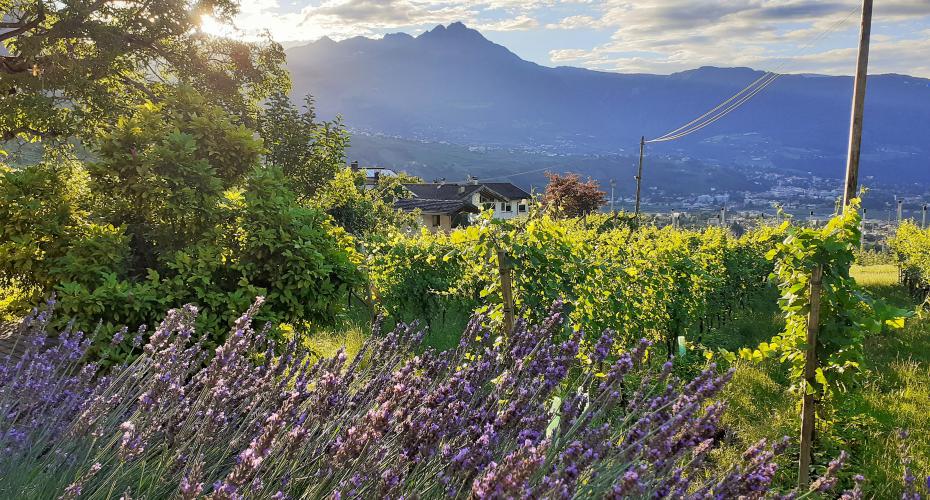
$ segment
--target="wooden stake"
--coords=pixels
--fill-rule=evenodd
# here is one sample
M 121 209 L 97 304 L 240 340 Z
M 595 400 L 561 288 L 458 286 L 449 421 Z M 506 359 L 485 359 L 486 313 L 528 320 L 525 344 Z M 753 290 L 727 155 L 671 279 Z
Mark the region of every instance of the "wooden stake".
M 854 88 L 853 106 L 851 120 L 849 145 L 844 194 L 844 206 L 848 205 L 852 199 L 858 195 L 858 176 L 863 125 L 863 116 L 868 68 L 871 23 L 873 6 L 873 0 L 864 0 L 863 4 L 860 40 L 858 53 L 857 70 L 855 77 Z
M 511 273 L 512 269 L 509 257 L 505 251 L 499 249 L 497 253 L 498 259 L 502 298 L 503 299 L 504 327 L 504 333 L 509 334 L 512 332 L 514 323 L 514 308 L 512 290 L 512 278 Z
M 645 137 L 642 135 L 640 146 L 640 152 L 638 168 L 638 173 L 636 177 L 636 183 L 635 210 L 634 215 L 638 218 L 640 211 L 641 189 L 641 183 L 642 179 L 644 155 L 645 141 Z
M 810 481 L 810 469 L 813 437 L 816 417 L 816 400 L 814 391 L 816 372 L 818 366 L 817 353 L 817 338 L 819 330 L 822 278 L 823 268 L 821 264 L 813 269 L 810 287 L 810 307 L 806 340 L 807 346 L 804 371 L 805 383 L 805 389 L 802 404 L 800 452 L 798 486 L 800 491 L 806 491 Z

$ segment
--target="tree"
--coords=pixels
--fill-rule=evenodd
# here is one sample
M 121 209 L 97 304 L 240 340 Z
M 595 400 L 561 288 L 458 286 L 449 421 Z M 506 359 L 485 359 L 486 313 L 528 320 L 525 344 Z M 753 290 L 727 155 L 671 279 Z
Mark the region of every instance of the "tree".
M 266 148 L 265 163 L 282 171 L 289 181 L 299 200 L 305 201 L 316 195 L 317 191 L 335 178 L 338 172 L 345 168 L 345 151 L 349 144 L 349 137 L 339 118 L 329 121 L 318 121 L 315 113 L 313 99 L 309 95 L 304 98 L 303 110 L 296 107 L 284 92 L 276 92 L 271 96 L 262 112 L 259 124 L 259 132 Z
M 133 247 L 133 266 L 137 273 L 152 267 L 156 257 L 168 255 L 200 238 L 220 221 L 217 207 L 224 191 L 242 184 L 244 175 L 260 162 L 261 143 L 248 128 L 236 124 L 224 110 L 212 104 L 190 87 L 181 87 L 158 104 L 144 104 L 106 128 L 90 141 L 92 149 L 99 160 L 88 164 L 92 197 L 96 198 L 96 213 L 115 226 L 125 226 Z
M 236 0 L 0 0 L 0 96 L 0 139 L 7 140 L 19 137 L 32 140 L 71 136 L 79 133 L 91 135 L 98 125 L 144 101 L 158 102 L 178 84 L 187 85 L 209 95 L 212 102 L 223 107 L 243 123 L 252 124 L 257 119 L 258 103 L 273 92 L 289 86 L 282 47 L 269 39 L 257 44 L 212 37 L 202 32 L 199 25 L 204 15 L 228 22 L 240 7 Z
M 364 187 L 365 177 L 364 173 L 344 167 L 339 173 L 318 191 L 310 201 L 311 205 L 326 211 L 336 222 L 351 234 L 360 237 L 368 237 L 372 232 L 384 231 L 386 226 L 401 227 L 415 227 L 418 219 L 410 214 L 393 209 L 394 202 L 403 197 L 409 196 L 409 192 L 399 183 L 401 179 L 417 179 L 406 174 L 390 177 L 385 176 L 378 185 L 368 189 Z
M 549 182 L 543 197 L 543 205 L 549 210 L 561 216 L 568 217 L 584 216 L 597 210 L 605 203 L 605 192 L 601 191 L 597 182 L 589 178 L 586 182 L 582 182 L 579 175 L 572 173 L 561 176 L 557 174 L 547 172 L 546 176 Z

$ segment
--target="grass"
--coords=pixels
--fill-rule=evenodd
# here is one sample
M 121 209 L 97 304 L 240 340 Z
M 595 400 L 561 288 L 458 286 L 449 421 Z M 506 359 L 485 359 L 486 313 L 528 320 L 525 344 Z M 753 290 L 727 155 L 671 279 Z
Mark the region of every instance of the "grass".
M 918 478 L 930 476 L 930 317 L 908 319 L 904 330 L 870 338 L 864 347 L 869 365 L 861 383 L 835 396 L 817 431 L 816 472 L 843 448 L 852 455 L 843 475 L 845 485 L 853 474 L 860 473 L 867 477 L 866 496 L 878 498 L 900 497 L 903 473 L 898 448 L 897 430 L 904 429 L 910 432 L 909 445 L 915 474 Z M 787 435 L 797 444 L 799 407 L 799 398 L 785 389 L 788 385 L 784 367 L 777 364 L 754 364 L 736 363 L 736 375 L 723 395 L 730 407 L 725 419 L 728 429 L 724 438 L 725 444 L 713 458 L 721 467 L 734 462 L 743 448 L 763 438 L 771 440 Z M 897 267 L 889 265 L 854 266 L 851 273 L 857 282 L 876 296 L 900 307 L 914 307 L 914 304 L 899 284 Z M 778 479 L 787 488 L 796 481 L 796 447 L 780 459 L 782 471 Z M 744 336 L 746 346 L 762 333 L 772 331 L 772 320 L 765 315 L 757 316 L 756 332 Z M 744 335 L 748 326 L 737 321 L 728 331 L 722 331 L 721 335 Z M 731 343 L 738 342 L 738 337 L 727 339 Z

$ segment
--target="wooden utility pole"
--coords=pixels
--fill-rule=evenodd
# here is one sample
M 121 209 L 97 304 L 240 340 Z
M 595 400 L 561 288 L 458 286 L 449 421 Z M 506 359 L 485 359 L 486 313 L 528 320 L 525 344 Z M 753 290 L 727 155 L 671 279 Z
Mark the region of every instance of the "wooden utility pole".
M 640 152 L 638 168 L 638 173 L 636 177 L 636 183 L 635 210 L 634 214 L 638 218 L 640 211 L 641 189 L 644 156 L 645 140 L 645 136 L 642 136 L 640 146 Z
M 864 251 L 865 233 L 865 224 L 867 213 L 867 209 L 863 207 L 862 212 L 862 217 L 860 221 L 860 251 Z
M 807 329 L 805 363 L 804 369 L 805 385 L 802 403 L 800 451 L 798 486 L 800 491 L 807 491 L 809 484 L 813 437 L 816 417 L 815 378 L 818 365 L 817 352 L 817 338 L 819 331 L 823 266 L 819 265 L 814 268 L 811 278 L 810 289 L 810 306 Z
M 861 30 L 856 74 L 854 84 L 854 91 L 847 164 L 844 195 L 844 206 L 848 205 L 852 199 L 858 195 L 858 175 L 861 151 L 861 143 L 863 127 L 863 114 L 866 91 L 871 25 L 873 5 L 873 0 L 864 0 L 863 4 Z
M 509 257 L 504 250 L 499 249 L 497 253 L 501 286 L 501 291 L 503 303 L 504 323 L 504 333 L 509 335 L 513 331 L 514 321 L 514 307 L 512 291 L 512 278 L 511 274 L 512 268 Z

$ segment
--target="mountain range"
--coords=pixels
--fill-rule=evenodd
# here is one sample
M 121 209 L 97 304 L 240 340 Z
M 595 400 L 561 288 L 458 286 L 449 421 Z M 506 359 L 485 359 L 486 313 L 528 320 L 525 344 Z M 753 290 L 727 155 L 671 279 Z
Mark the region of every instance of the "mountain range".
M 337 42 L 326 38 L 286 51 L 295 97 L 312 93 L 320 116 L 330 118 L 340 115 L 355 135 L 375 135 L 464 146 L 536 152 L 547 155 L 605 155 L 636 156 L 640 137 L 657 137 L 698 117 L 764 74 L 753 69 L 704 67 L 667 75 L 613 73 L 572 67 L 547 67 L 526 61 L 459 22 L 413 36 L 399 32 L 376 39 L 357 37 Z M 795 172 L 826 177 L 841 177 L 845 166 L 852 86 L 851 77 L 786 73 L 763 92 L 724 119 L 680 140 L 648 146 L 648 154 L 672 161 L 696 161 L 751 176 L 755 170 Z M 862 177 L 876 183 L 920 185 L 930 181 L 930 80 L 895 74 L 869 76 L 863 144 Z

